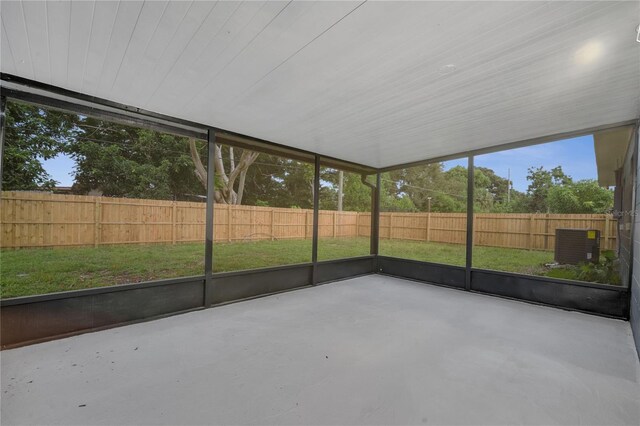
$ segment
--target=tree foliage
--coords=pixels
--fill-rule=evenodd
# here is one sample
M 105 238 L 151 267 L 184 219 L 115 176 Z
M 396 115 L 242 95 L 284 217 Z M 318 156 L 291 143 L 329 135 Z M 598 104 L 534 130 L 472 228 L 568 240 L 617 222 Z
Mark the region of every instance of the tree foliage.
M 196 175 L 190 151 L 188 139 L 145 129 L 129 127 L 106 122 L 92 118 L 78 117 L 76 124 L 78 130 L 73 137 L 69 137 L 63 147 L 65 153 L 76 161 L 74 191 L 81 193 L 86 193 L 92 190 L 99 190 L 106 196 L 163 199 L 188 199 L 205 193 Z M 200 143 L 199 151 L 204 151 L 204 143 Z
M 7 103 L 4 159 L 3 188 L 9 190 L 51 190 L 56 184 L 41 163 L 61 153 L 75 159 L 75 179 L 73 190 L 80 194 L 97 190 L 108 196 L 187 200 L 195 197 L 203 199 L 206 194 L 207 171 L 202 160 L 208 154 L 205 142 L 139 128 L 111 123 L 89 117 L 46 110 L 39 107 Z M 258 205 L 276 207 L 313 208 L 314 168 L 311 164 L 281 157 L 223 145 L 216 145 L 214 158 L 216 173 L 215 201 L 220 203 Z M 613 191 L 600 187 L 595 180 L 574 181 L 558 166 L 548 170 L 543 167 L 529 167 L 527 178 L 529 185 L 525 193 L 514 190 L 510 182 L 487 167 L 476 167 L 474 171 L 474 212 L 605 213 L 613 207 Z M 467 168 L 460 165 L 446 169 L 444 162 L 382 173 L 380 203 L 382 211 L 413 212 L 465 212 L 467 208 Z M 343 209 L 347 211 L 371 211 L 373 175 L 363 177 L 356 173 L 344 172 L 343 195 Z M 339 171 L 324 166 L 321 170 L 320 209 L 337 209 L 339 192 Z
M 548 194 L 547 201 L 549 212 L 554 213 L 572 214 L 573 213 L 588 213 L 593 214 L 609 212 L 613 206 L 613 192 L 605 188 L 600 187 L 596 180 L 581 180 L 564 185 L 557 185 L 550 188 Z
M 46 171 L 42 164 L 42 160 L 48 160 L 58 155 L 69 135 L 73 135 L 75 130 L 73 115 L 47 110 L 34 106 L 8 102 L 5 111 L 6 118 L 4 144 L 2 186 L 3 190 L 24 190 L 51 189 L 57 184 Z

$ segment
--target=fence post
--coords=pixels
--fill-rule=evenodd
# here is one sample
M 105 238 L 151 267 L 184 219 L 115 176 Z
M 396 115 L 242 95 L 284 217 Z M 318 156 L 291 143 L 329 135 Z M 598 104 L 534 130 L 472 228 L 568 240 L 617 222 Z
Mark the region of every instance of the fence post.
M 274 211 L 273 207 L 270 211 L 270 231 L 271 239 L 273 242 L 275 238 L 274 233 Z
M 394 214 L 395 213 L 391 213 L 390 215 L 389 224 L 389 239 L 393 239 Z
M 227 203 L 227 228 L 228 242 L 232 242 L 232 216 L 231 205 Z
M 530 216 L 529 231 L 529 250 L 533 250 L 534 242 L 533 237 L 534 239 L 534 222 L 535 218 L 533 212 Z
M 549 219 L 549 214 L 548 212 L 545 216 L 545 235 L 544 239 L 545 243 L 544 245 L 544 249 L 547 250 L 549 249 L 549 225 L 550 217 Z
M 608 250 L 609 248 L 609 230 L 610 226 L 609 219 L 609 215 L 605 213 L 605 219 L 604 238 L 604 245 L 603 249 Z
M 250 209 L 250 233 L 251 237 L 250 240 L 253 241 L 255 237 L 255 206 L 252 206 Z
M 429 212 L 427 213 L 427 217 L 426 236 L 426 241 L 429 242 L 430 240 L 430 224 L 431 212 Z
M 44 203 L 41 199 L 38 202 L 38 210 L 40 213 L 40 223 L 38 235 L 38 244 L 42 246 L 45 245 L 44 237 L 45 231 L 44 233 L 45 225 L 45 216 Z
M 95 197 L 94 202 L 94 247 L 98 247 L 100 243 L 101 235 L 101 228 L 102 210 L 100 201 L 99 197 Z
M 177 204 L 175 200 L 172 203 L 172 245 L 176 245 L 176 235 L 177 231 L 176 227 L 177 217 L 176 219 L 177 209 Z
M 474 213 L 472 216 L 473 219 L 472 220 L 474 224 L 472 234 L 473 243 L 477 245 L 478 243 L 477 234 L 478 236 L 477 227 L 478 229 L 477 223 L 479 222 L 478 219 L 478 214 Z
M 337 237 L 336 236 L 337 220 L 337 211 L 334 211 L 333 214 L 333 238 Z

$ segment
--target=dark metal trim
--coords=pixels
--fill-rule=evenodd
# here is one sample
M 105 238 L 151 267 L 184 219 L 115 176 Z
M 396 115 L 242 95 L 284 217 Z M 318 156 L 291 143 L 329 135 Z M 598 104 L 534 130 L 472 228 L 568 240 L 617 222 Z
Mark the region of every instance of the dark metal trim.
M 471 292 L 505 298 L 543 306 L 547 306 L 619 319 L 627 319 L 629 310 L 629 289 L 622 287 L 564 280 L 557 280 L 541 277 L 486 270 L 471 269 Z M 462 267 L 380 256 L 378 260 L 379 266 L 378 273 L 433 285 L 448 287 L 466 291 L 465 284 L 466 267 Z
M 474 202 L 474 194 L 475 190 L 474 181 L 474 156 L 468 156 L 467 192 L 466 233 L 466 269 L 465 288 L 468 292 L 471 288 L 471 274 L 473 251 Z
M 317 284 L 323 284 L 376 273 L 376 256 L 361 256 L 361 257 L 337 259 L 321 261 L 317 263 Z
M 50 298 L 40 297 L 41 301 L 3 306 L 0 310 L 0 343 L 2 347 L 51 338 L 121 324 L 198 308 L 202 308 L 203 282 L 201 278 L 197 277 L 189 281 L 184 279 L 174 281 L 166 280 L 162 283 L 151 286 L 134 285 L 126 289 L 110 289 L 115 291 L 94 292 L 85 290 L 83 295 L 65 295 L 61 298 Z
M 542 305 L 603 316 L 622 319 L 628 319 L 629 309 L 628 289 L 611 288 L 611 286 L 596 286 L 576 285 L 571 282 L 540 280 L 536 277 L 511 274 L 499 274 L 492 271 L 474 271 L 472 273 L 472 292 L 503 297 Z
M 152 119 L 168 122 L 188 127 L 204 129 L 210 127 L 191 121 L 168 116 L 106 99 L 84 94 L 45 83 L 30 79 L 6 73 L 0 73 L 0 80 L 3 82 L 12 83 L 18 86 L 22 86 L 29 89 L 48 92 L 54 95 L 70 98 L 84 102 L 117 109 L 127 113 L 136 113 Z
M 466 268 L 461 266 L 449 265 L 385 256 L 377 256 L 377 273 L 385 275 L 398 277 L 443 286 L 465 290 L 465 280 Z
M 45 107 L 69 113 L 77 113 L 97 118 L 102 120 L 116 122 L 123 125 L 133 126 L 145 128 L 155 131 L 186 137 L 206 140 L 207 136 L 206 130 L 204 131 L 176 126 L 164 122 L 160 122 L 132 112 L 125 114 L 118 111 L 104 108 L 98 108 L 69 101 L 52 98 L 48 96 L 2 87 L 2 93 L 16 102 Z
M 350 257 L 346 258 L 342 258 L 323 260 L 317 261 L 318 265 L 324 265 L 333 264 L 346 263 L 354 261 L 366 260 L 375 259 L 376 256 L 372 255 L 361 255 L 363 256 Z
M 371 210 L 370 233 L 370 254 L 374 255 L 378 255 L 379 227 L 379 212 L 380 208 L 379 204 L 380 194 L 380 174 L 376 172 L 376 184 L 374 185 L 367 181 L 367 175 L 363 174 L 361 176 L 361 182 L 363 184 L 371 189 Z
M 235 147 L 263 153 L 273 155 L 289 158 L 308 163 L 314 163 L 315 154 L 304 152 L 300 152 L 292 148 L 286 148 L 283 146 L 267 146 L 262 142 L 257 142 L 251 139 L 226 132 L 217 132 L 219 143 Z
M 245 275 L 250 274 L 262 272 L 268 272 L 291 269 L 296 269 L 302 267 L 310 267 L 314 264 L 310 262 L 302 262 L 304 263 L 299 263 L 259 268 L 246 269 L 234 271 L 215 272 L 213 275 L 213 279 Z
M 595 283 L 557 278 L 552 278 L 541 276 L 529 275 L 510 272 L 493 270 L 489 269 L 475 268 L 471 268 L 472 273 L 484 273 L 507 277 L 532 280 L 543 283 L 559 284 L 608 290 L 611 291 L 628 292 L 628 288 L 621 286 L 607 284 Z
M 377 169 L 373 167 L 361 165 L 346 160 L 342 160 L 330 157 L 324 155 L 318 154 L 320 156 L 321 166 L 358 174 L 362 174 L 369 175 L 377 173 Z
M 290 266 L 286 268 L 277 268 L 261 269 L 246 271 L 242 271 L 242 273 L 221 275 L 214 277 L 214 281 L 215 285 L 210 297 L 212 305 L 250 298 L 308 286 L 311 284 L 311 276 L 313 265 L 298 264 Z
M 318 247 L 319 239 L 319 209 L 320 187 L 320 170 L 321 164 L 320 157 L 316 155 L 314 164 L 313 209 L 312 258 L 312 262 L 313 266 L 312 271 L 312 277 L 311 282 L 313 286 L 317 284 Z
M 381 173 L 376 173 L 376 186 L 372 190 L 372 200 L 371 221 L 370 244 L 370 254 L 375 255 L 379 255 L 379 233 L 380 215 L 381 181 Z
M 638 135 L 640 131 L 640 119 L 637 119 L 629 143 L 629 147 L 627 150 L 627 156 L 631 151 L 632 159 L 633 159 L 631 167 L 633 171 L 633 175 L 632 200 L 631 205 L 635 208 L 637 202 L 638 182 L 638 155 L 640 155 L 638 151 Z M 634 256 L 634 249 L 635 245 L 634 242 L 636 227 L 636 220 L 632 220 L 630 233 L 632 242 L 629 248 L 629 263 L 628 282 L 625 284 L 627 288 L 631 289 L 633 282 Z M 631 308 L 631 292 L 629 292 L 629 296 L 630 310 Z
M 2 299 L 0 299 L 0 308 L 17 305 L 37 303 L 47 301 L 65 299 L 116 292 L 133 290 L 143 288 L 157 287 L 175 284 L 185 283 L 200 280 L 204 282 L 206 276 L 202 275 L 193 276 L 174 278 L 170 278 L 158 280 L 135 283 L 108 286 L 84 289 L 29 296 L 24 296 Z
M 2 344 L 1 349 L 3 350 L 16 348 L 60 339 L 79 335 L 111 329 L 119 327 L 167 318 L 175 315 L 179 315 L 203 310 L 205 307 L 198 307 L 152 316 L 134 320 L 106 325 L 87 329 L 83 329 L 60 334 L 57 334 L 35 339 L 22 341 L 15 343 Z
M 433 163 L 459 159 L 466 156 L 477 156 L 507 150 L 526 147 L 571 138 L 592 134 L 596 132 L 635 124 L 636 120 L 628 120 L 620 122 L 607 124 L 596 126 L 574 131 L 558 133 L 529 139 L 507 143 L 479 149 L 469 150 L 454 154 L 435 157 L 412 162 L 404 163 L 386 167 L 379 168 L 378 171 L 382 172 L 386 172 L 429 164 Z
M 0 194 L 2 190 L 2 183 L 4 156 L 4 141 L 6 116 L 5 112 L 6 108 L 6 102 L 7 100 L 5 96 L 0 96 Z
M 209 307 L 211 303 L 209 295 L 212 294 L 214 284 L 212 279 L 213 269 L 213 252 L 214 230 L 214 222 L 215 182 L 215 154 L 216 132 L 209 128 L 208 133 L 207 190 L 205 228 L 205 248 L 204 271 L 205 275 L 204 296 L 204 306 Z

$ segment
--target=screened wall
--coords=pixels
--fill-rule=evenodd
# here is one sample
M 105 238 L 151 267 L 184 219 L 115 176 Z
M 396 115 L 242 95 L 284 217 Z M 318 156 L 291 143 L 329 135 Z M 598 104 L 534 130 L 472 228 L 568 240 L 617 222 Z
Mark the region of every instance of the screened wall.
M 319 224 L 318 261 L 370 255 L 371 213 L 373 190 L 375 186 L 375 176 L 367 176 L 330 167 L 321 167 L 319 203 Z
M 204 274 L 206 183 L 197 172 L 207 154 L 206 142 L 72 113 L 66 113 L 39 106 L 7 102 L 2 174 L 0 254 L 2 265 L 2 298 L 33 295 L 141 282 Z
M 136 126 L 125 120 L 110 120 L 100 115 L 90 116 L 56 108 L 8 100 L 7 104 L 2 171 L 0 258 L 2 264 L 1 297 L 5 299 L 103 287 L 118 286 L 205 275 L 209 259 L 212 273 L 225 273 L 312 263 L 315 214 L 314 207 L 318 207 L 318 260 L 346 259 L 370 254 L 372 196 L 375 191 L 375 175 L 368 175 L 340 169 L 330 162 L 317 177 L 319 186 L 318 206 L 313 205 L 316 176 L 313 155 L 293 154 L 297 158 L 226 143 L 232 136 L 210 142 L 201 137 L 182 136 L 157 130 L 152 126 Z M 206 259 L 208 191 L 212 197 L 211 257 Z M 212 191 L 208 190 L 209 168 L 215 170 Z
M 477 268 L 560 279 L 617 285 L 622 285 L 619 272 L 618 247 L 618 218 L 614 213 L 614 186 L 610 187 L 599 185 L 593 135 L 585 136 L 489 154 L 475 156 L 474 232 L 473 267 Z
M 215 144 L 215 186 L 213 265 L 214 272 L 226 272 L 311 262 L 313 231 L 313 202 L 314 164 L 222 144 Z
M 459 160 L 439 162 L 395 170 L 383 174 L 381 178 L 380 251 L 381 255 L 464 267 L 466 260 L 467 185 L 468 179 L 467 158 Z

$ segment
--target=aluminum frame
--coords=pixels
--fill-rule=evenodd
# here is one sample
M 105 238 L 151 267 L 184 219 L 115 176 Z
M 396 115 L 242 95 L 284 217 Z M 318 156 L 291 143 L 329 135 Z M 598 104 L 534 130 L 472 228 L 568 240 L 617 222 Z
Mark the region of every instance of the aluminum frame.
M 318 249 L 319 239 L 319 210 L 320 188 L 320 179 L 321 159 L 317 154 L 314 160 L 314 171 L 313 194 L 313 202 L 312 247 L 312 276 L 311 281 L 313 286 L 317 284 Z
M 467 291 L 471 290 L 471 273 L 473 253 L 474 206 L 475 186 L 475 179 L 474 156 L 468 156 L 467 181 L 467 187 L 466 236 L 465 283 L 465 288 Z
M 300 288 L 371 273 L 382 273 L 440 285 L 600 315 L 626 319 L 629 311 L 629 289 L 625 288 L 477 269 L 472 267 L 473 239 L 474 155 L 527 146 L 619 126 L 633 124 L 637 121 L 619 123 L 533 139 L 455 155 L 377 169 L 285 146 L 249 136 L 163 115 L 14 76 L 1 73 L 1 94 L 0 159 L 4 148 L 5 110 L 7 99 L 93 115 L 104 119 L 207 140 L 209 152 L 208 161 L 207 204 L 204 275 L 132 284 L 0 300 L 3 347 L 15 346 L 131 323 Z M 314 210 L 312 263 L 227 273 L 213 273 L 213 232 L 215 173 L 212 154 L 216 141 L 238 147 L 314 162 Z M 468 156 L 468 168 L 466 261 L 463 267 L 379 256 L 379 231 L 381 172 Z M 363 174 L 376 174 L 376 184 L 372 191 L 370 256 L 358 257 L 319 262 L 317 257 L 320 161 L 327 166 Z M 504 286 L 504 282 L 515 283 L 516 290 Z M 599 297 L 606 302 L 605 308 L 599 308 Z M 78 320 L 88 326 L 78 328 Z M 573 297 L 568 298 L 561 291 L 569 292 Z M 34 337 L 33 330 L 41 334 Z M 555 284 L 556 290 L 548 290 Z
M 214 218 L 215 210 L 214 206 L 215 192 L 215 174 L 216 174 L 214 157 L 215 153 L 216 135 L 215 131 L 210 129 L 208 132 L 207 167 L 207 190 L 205 226 L 205 255 L 204 266 L 205 282 L 203 298 L 203 303 L 205 307 L 209 307 L 211 303 L 210 300 L 210 295 L 213 291 L 213 252 L 214 230 Z
M 5 130 L 6 118 L 5 114 L 7 99 L 4 95 L 0 95 L 0 193 L 1 195 L 2 187 L 3 166 L 4 160 L 4 142 Z

